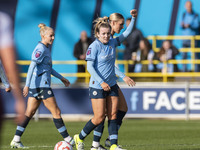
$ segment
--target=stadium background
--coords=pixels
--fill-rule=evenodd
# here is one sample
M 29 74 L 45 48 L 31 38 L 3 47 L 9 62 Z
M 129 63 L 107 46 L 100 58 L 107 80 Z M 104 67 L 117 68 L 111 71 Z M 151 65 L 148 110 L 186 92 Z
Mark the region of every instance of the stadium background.
M 141 30 L 145 37 L 151 35 L 181 35 L 180 22 L 186 0 L 114 0 L 49 0 L 13 0 L 10 4 L 9 8 L 4 8 L 3 2 L 0 7 L 12 15 L 14 22 L 14 36 L 19 60 L 30 60 L 32 52 L 40 38 L 38 24 L 42 22 L 55 29 L 55 40 L 52 47 L 52 56 L 53 60 L 76 60 L 73 56 L 73 46 L 78 41 L 81 30 L 86 30 L 91 37 L 92 33 L 92 21 L 98 16 L 108 16 L 112 13 L 117 12 L 121 13 L 125 18 L 130 17 L 130 10 L 136 8 L 138 12 L 136 27 Z M 186 96 L 181 95 L 187 88 L 186 84 L 180 85 L 174 88 L 174 84 L 163 85 L 163 89 L 151 83 L 147 85 L 139 84 L 134 88 L 127 88 L 125 85 L 122 89 L 125 94 L 129 107 L 128 116 L 133 117 L 146 117 L 150 116 L 159 117 L 168 116 L 172 114 L 185 116 L 187 105 Z M 54 88 L 56 98 L 61 109 L 64 114 L 92 114 L 91 107 L 88 97 L 87 85 L 83 88 L 78 87 L 66 89 L 61 86 L 58 88 Z M 5 93 L 1 88 L 1 93 L 6 100 L 5 102 L 6 114 L 14 114 L 13 99 L 12 95 Z M 193 96 L 194 99 L 191 107 L 194 109 L 189 112 L 191 113 L 198 114 L 200 102 L 198 93 L 199 87 L 195 86 L 193 91 L 198 91 Z M 54 69 L 61 73 L 68 73 L 77 72 L 77 65 L 71 66 L 54 65 Z M 144 102 L 144 98 L 147 91 L 157 92 L 154 95 L 154 101 L 149 97 L 150 102 L 148 109 Z M 200 0 L 191 0 L 193 4 L 193 8 L 196 13 L 200 14 Z M 40 114 L 49 114 L 42 104 L 40 108 Z M 176 91 L 180 92 L 173 102 L 171 97 Z M 174 41 L 174 46 L 181 47 L 181 40 L 177 41 Z M 27 71 L 28 66 L 23 66 L 21 69 L 22 73 Z M 69 78 L 72 84 L 76 79 L 74 78 Z M 164 98 L 162 100 L 162 95 L 167 96 L 168 99 Z M 160 94 L 161 96 L 159 106 L 158 105 Z M 177 104 L 177 108 L 173 106 Z M 125 47 L 121 46 L 122 50 Z M 159 107 L 161 109 L 155 109 Z

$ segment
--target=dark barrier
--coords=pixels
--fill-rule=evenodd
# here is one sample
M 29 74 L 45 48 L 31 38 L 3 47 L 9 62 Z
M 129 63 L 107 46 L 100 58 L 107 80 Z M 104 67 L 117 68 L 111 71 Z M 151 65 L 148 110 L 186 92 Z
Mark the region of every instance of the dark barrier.
M 157 116 L 161 117 L 165 117 L 167 115 L 184 115 L 188 107 L 189 109 L 189 114 L 200 114 L 200 87 L 190 87 L 187 95 L 185 92 L 185 86 L 181 86 L 179 87 L 166 86 L 162 87 L 151 87 L 143 86 L 131 88 L 122 88 L 122 92 L 123 92 L 127 102 L 128 106 L 128 116 L 136 117 L 140 116 L 143 117 L 151 115 L 151 117 Z M 92 114 L 92 109 L 90 100 L 88 96 L 88 88 L 54 88 L 53 90 L 58 104 L 63 114 Z M 2 88 L 0 92 L 1 93 L 4 101 L 5 114 L 10 114 L 14 113 L 14 101 L 11 93 L 6 93 Z M 39 109 L 39 114 L 50 114 L 48 110 L 47 110 L 42 103 Z M 186 96 L 188 96 L 189 101 L 188 102 L 188 106 L 186 100 Z

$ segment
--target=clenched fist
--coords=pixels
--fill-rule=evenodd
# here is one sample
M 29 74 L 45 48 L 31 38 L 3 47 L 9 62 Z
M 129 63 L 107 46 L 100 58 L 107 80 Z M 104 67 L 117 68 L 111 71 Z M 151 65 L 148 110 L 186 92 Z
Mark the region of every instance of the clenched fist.
M 138 10 L 134 9 L 130 11 L 130 13 L 133 17 L 137 17 L 137 11 Z

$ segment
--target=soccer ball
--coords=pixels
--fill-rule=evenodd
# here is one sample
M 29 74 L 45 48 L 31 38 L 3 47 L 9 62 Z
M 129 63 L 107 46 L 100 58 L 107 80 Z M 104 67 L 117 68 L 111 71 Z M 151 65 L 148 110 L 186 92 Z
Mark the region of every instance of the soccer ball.
M 54 150 L 73 150 L 73 147 L 71 146 L 72 145 L 65 141 L 61 141 L 59 142 L 55 145 Z

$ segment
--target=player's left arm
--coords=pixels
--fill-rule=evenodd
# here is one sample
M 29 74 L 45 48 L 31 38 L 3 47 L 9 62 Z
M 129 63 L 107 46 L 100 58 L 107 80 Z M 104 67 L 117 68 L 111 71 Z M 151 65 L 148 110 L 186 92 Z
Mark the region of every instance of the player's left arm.
M 62 76 L 62 75 L 57 72 L 52 68 L 51 73 L 52 75 L 61 80 L 66 87 L 68 87 L 70 84 L 69 80 L 68 80 Z
M 125 83 L 130 86 L 135 86 L 136 82 L 135 84 L 134 80 L 127 76 L 123 73 L 115 66 L 115 74 L 117 75 L 124 80 Z
M 115 65 L 115 74 L 118 75 L 122 80 L 126 75 L 123 73 L 122 73 Z
M 134 9 L 130 11 L 130 13 L 132 16 L 131 22 L 130 23 L 126 30 L 118 37 L 117 37 L 119 41 L 119 43 L 122 43 L 129 35 L 133 30 L 134 25 L 135 21 L 135 19 L 137 16 L 137 10 Z

